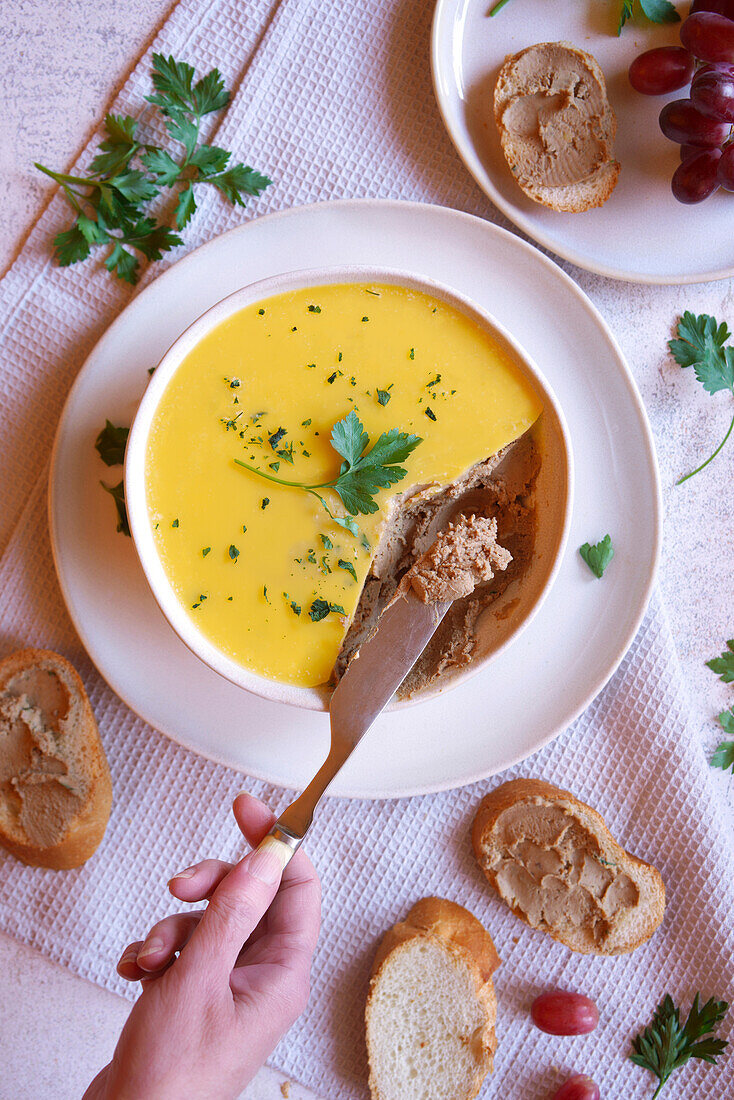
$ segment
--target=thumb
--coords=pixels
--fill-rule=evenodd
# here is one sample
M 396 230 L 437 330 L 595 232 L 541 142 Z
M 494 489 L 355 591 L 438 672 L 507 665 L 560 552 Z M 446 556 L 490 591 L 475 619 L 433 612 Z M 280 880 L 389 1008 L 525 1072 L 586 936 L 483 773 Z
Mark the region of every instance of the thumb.
M 185 966 L 215 972 L 227 981 L 242 948 L 271 904 L 280 884 L 284 866 L 285 846 L 267 837 L 261 847 L 250 853 L 232 868 L 215 891 L 202 918 L 181 956 L 180 962 L 185 962 Z

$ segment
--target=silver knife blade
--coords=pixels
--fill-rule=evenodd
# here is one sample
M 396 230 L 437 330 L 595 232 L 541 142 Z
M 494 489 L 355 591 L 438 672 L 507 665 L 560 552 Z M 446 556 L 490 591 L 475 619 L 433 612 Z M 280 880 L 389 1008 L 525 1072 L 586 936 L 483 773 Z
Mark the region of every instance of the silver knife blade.
M 387 704 L 430 640 L 451 605 L 452 600 L 424 604 L 409 588 L 407 593 L 400 596 L 382 613 L 376 628 L 351 661 L 332 696 L 330 705 L 331 747 L 326 760 L 304 792 L 287 808 L 270 831 L 295 852 L 310 825 L 316 805 L 336 775 Z

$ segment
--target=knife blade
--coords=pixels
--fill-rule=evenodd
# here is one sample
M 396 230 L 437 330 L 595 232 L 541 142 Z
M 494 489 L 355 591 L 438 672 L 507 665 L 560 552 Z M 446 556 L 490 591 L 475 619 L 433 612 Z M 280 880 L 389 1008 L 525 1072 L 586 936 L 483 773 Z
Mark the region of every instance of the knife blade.
M 330 700 L 331 747 L 328 756 L 307 788 L 281 815 L 261 845 L 272 846 L 277 843 L 285 865 L 300 845 L 312 821 L 315 808 L 331 783 L 394 694 L 425 648 L 451 605 L 451 600 L 424 604 L 409 587 L 391 603 L 382 614 L 375 629 L 350 662 Z

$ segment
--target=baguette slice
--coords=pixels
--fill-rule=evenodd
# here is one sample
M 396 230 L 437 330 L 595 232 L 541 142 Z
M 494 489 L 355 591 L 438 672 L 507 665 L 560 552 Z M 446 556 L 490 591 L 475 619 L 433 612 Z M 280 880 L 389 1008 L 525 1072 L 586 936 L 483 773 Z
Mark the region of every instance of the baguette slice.
M 603 205 L 611 194 L 618 180 L 620 165 L 613 157 L 613 144 L 616 131 L 616 117 L 608 100 L 604 75 L 595 58 L 569 42 L 545 42 L 530 46 L 506 58 L 497 79 L 494 95 L 494 113 L 503 153 L 517 183 L 529 198 L 556 211 L 578 213 Z
M 55 869 L 75 868 L 90 858 L 102 840 L 109 817 L 112 797 L 110 774 L 94 716 L 82 682 L 75 669 L 65 658 L 51 651 L 28 649 L 13 653 L 0 662 L 0 844 L 25 863 Z
M 405 919 L 386 932 L 374 960 L 366 1009 L 366 1037 L 370 1070 L 369 1087 L 374 1100 L 472 1100 L 492 1066 L 496 1043 L 495 1029 L 496 1005 L 492 976 L 500 961 L 489 933 L 471 913 L 457 904 L 440 898 L 425 898 L 414 905 Z
M 472 840 L 475 855 L 490 884 L 513 912 L 530 926 L 546 932 L 576 952 L 613 955 L 631 952 L 649 939 L 663 921 L 666 889 L 658 870 L 629 853 L 613 838 L 600 814 L 570 793 L 542 780 L 520 778 L 503 784 L 484 797 L 473 823 Z

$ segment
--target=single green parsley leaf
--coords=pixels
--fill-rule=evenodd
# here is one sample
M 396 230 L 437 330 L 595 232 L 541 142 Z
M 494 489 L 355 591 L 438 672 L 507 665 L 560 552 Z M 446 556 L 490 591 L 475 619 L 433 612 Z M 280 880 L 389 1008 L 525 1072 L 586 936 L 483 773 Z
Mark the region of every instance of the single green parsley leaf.
M 191 218 L 196 209 L 193 184 L 189 182 L 189 185 L 179 193 L 178 199 L 174 215 L 175 226 L 179 229 L 184 228 Z
M 734 774 L 734 740 L 725 740 L 720 743 L 712 755 L 710 762 L 710 766 L 726 770 L 731 769 Z M 732 719 L 732 726 L 734 729 L 734 715 L 731 711 L 724 713 L 730 715 Z M 720 722 L 722 717 L 720 714 L 719 720 Z
M 193 81 L 195 74 L 194 67 L 184 62 L 179 62 L 171 55 L 167 58 L 159 53 L 153 53 L 152 81 L 157 94 L 146 98 L 166 113 L 171 108 L 196 112 L 193 97 Z
M 734 683 L 734 638 L 726 642 L 727 650 L 724 651 L 721 656 L 705 662 L 707 667 L 714 671 L 724 683 Z
M 680 16 L 673 5 L 669 0 L 640 0 L 640 6 L 647 19 L 654 23 L 672 23 L 680 21 Z
M 90 243 L 76 222 L 71 229 L 61 232 L 54 238 L 53 243 L 56 261 L 59 266 L 67 266 L 86 259 L 90 253 Z
M 106 418 L 105 427 L 100 431 L 95 442 L 95 446 L 103 462 L 108 466 L 121 465 L 124 460 L 125 449 L 129 431 L 129 427 L 115 426 Z
M 110 240 L 109 234 L 95 221 L 83 214 L 81 214 L 77 217 L 76 226 L 90 245 L 106 243 Z
M 155 176 L 160 185 L 170 187 L 178 180 L 181 172 L 181 167 L 167 151 L 160 148 L 155 147 L 148 150 L 140 159 L 150 174 Z
M 734 706 L 732 708 L 719 714 L 717 717 L 719 723 L 726 733 L 734 735 Z
M 355 581 L 356 582 L 358 578 L 353 564 L 343 559 L 338 559 L 338 567 L 350 573 Z
M 117 485 L 112 486 L 108 485 L 103 481 L 100 481 L 100 485 L 111 495 L 115 503 L 117 511 L 117 532 L 129 537 L 131 536 L 125 501 L 124 482 L 120 481 Z
M 105 265 L 109 272 L 113 272 L 122 280 L 133 285 L 137 282 L 139 263 L 135 256 L 117 243 L 105 261 Z
M 234 205 L 245 206 L 243 195 L 257 196 L 272 183 L 271 179 L 250 167 L 239 163 L 232 166 L 219 175 L 205 177 L 207 182 L 218 188 L 225 197 Z
M 113 178 L 107 181 L 108 185 L 113 188 L 121 195 L 130 202 L 136 204 L 149 201 L 157 196 L 159 189 L 158 185 L 147 177 L 145 173 L 137 169 L 130 169 L 118 174 Z
M 226 168 L 231 156 L 230 152 L 217 147 L 202 144 L 197 148 L 189 159 L 189 165 L 196 167 L 202 178 L 223 172 Z
M 322 620 L 327 617 L 329 613 L 345 614 L 344 608 L 340 605 L 334 604 L 320 598 L 318 598 L 313 601 L 309 610 L 309 616 L 313 622 L 317 622 Z
M 116 115 L 112 113 L 108 113 L 105 117 L 104 122 L 104 127 L 111 141 L 120 144 L 131 144 L 135 143 L 136 137 L 137 121 L 134 117 L 127 115 Z
M 197 114 L 201 116 L 222 109 L 228 105 L 230 97 L 230 93 L 225 87 L 221 72 L 215 67 L 194 85 L 193 92 L 193 98 L 196 108 Z
M 660 1082 L 654 1095 L 657 1096 L 672 1073 L 692 1058 L 696 1058 L 715 1064 L 717 1058 L 729 1044 L 724 1040 L 711 1038 L 710 1034 L 723 1019 L 728 1008 L 727 1002 L 711 999 L 699 1008 L 699 994 L 697 993 L 685 1024 L 680 1024 L 680 1011 L 668 994 L 660 1004 L 654 1015 L 651 1025 L 633 1039 L 630 1060 L 653 1074 Z
M 601 541 L 595 544 L 584 543 L 579 549 L 580 555 L 597 578 L 601 578 L 612 559 L 614 555 L 610 534 L 607 534 Z
M 133 225 L 128 228 L 123 238 L 124 243 L 132 246 L 142 253 L 147 259 L 154 260 L 160 259 L 163 253 L 184 242 L 169 226 L 155 224 L 154 220 L 148 217 L 142 217 Z

